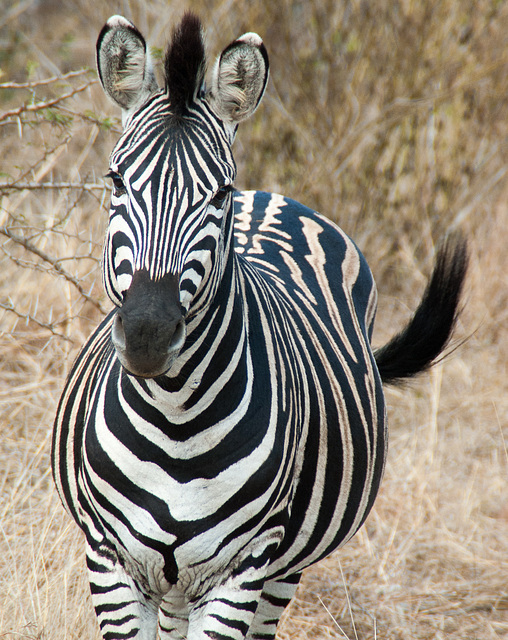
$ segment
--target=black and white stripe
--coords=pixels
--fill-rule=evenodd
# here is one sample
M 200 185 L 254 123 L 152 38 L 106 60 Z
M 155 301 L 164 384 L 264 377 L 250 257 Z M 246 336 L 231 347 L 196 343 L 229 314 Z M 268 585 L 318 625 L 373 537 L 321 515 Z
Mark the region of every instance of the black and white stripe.
M 376 354 L 370 346 L 377 294 L 370 270 L 358 248 L 337 226 L 300 204 L 278 195 L 260 192 L 233 192 L 235 168 L 230 149 L 238 123 L 258 106 L 269 73 L 266 53 L 258 35 L 247 34 L 227 47 L 217 62 L 210 90 L 204 91 L 200 22 L 187 14 L 176 31 L 166 59 L 166 88 L 155 88 L 145 41 L 135 27 L 118 15 L 110 19 L 98 39 L 99 73 L 106 92 L 123 110 L 125 131 L 111 155 L 110 170 L 115 186 L 104 253 L 104 284 L 116 307 L 88 340 L 71 371 L 59 405 L 53 440 L 53 473 L 63 503 L 85 533 L 92 597 L 104 639 L 155 639 L 158 627 L 161 639 L 273 638 L 280 615 L 293 595 L 303 569 L 334 551 L 354 535 L 372 507 L 381 479 L 386 453 L 386 422 L 381 380 L 396 381 L 425 369 L 442 350 L 452 330 L 466 266 L 465 243 L 448 241 L 439 256 L 433 277 L 415 317 L 404 331 Z

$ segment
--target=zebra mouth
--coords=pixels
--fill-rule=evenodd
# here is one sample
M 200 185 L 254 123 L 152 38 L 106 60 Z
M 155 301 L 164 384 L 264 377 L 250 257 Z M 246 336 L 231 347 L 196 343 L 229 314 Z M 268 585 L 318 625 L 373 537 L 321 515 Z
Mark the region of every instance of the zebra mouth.
M 171 368 L 178 356 L 185 341 L 186 333 L 185 321 L 181 318 L 174 322 L 168 322 L 162 331 L 160 326 L 148 326 L 137 327 L 137 331 L 133 332 L 130 328 L 126 330 L 125 324 L 121 314 L 117 313 L 113 324 L 111 336 L 119 361 L 126 372 L 137 377 L 146 378 L 154 378 L 166 374 Z
M 168 274 L 157 280 L 153 280 L 144 268 L 135 272 L 128 290 L 125 292 L 122 306 L 117 309 L 112 328 L 111 338 L 121 365 L 129 373 L 137 377 L 152 378 L 167 374 L 181 351 L 186 338 L 186 324 L 179 298 L 178 277 L 172 274 Z

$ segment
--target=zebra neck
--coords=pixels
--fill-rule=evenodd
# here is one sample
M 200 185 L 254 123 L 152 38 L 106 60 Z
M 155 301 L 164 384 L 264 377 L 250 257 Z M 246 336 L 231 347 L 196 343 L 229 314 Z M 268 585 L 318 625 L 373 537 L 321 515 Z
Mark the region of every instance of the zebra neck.
M 236 254 L 234 250 L 233 233 L 234 210 L 232 202 L 229 210 L 224 213 L 222 220 L 220 238 L 216 247 L 213 267 L 200 286 L 200 290 L 195 296 L 186 314 L 187 329 L 188 335 L 202 323 L 204 317 L 208 314 L 209 308 L 219 306 L 229 299 L 229 293 L 234 281 L 234 277 L 237 267 L 235 258 Z

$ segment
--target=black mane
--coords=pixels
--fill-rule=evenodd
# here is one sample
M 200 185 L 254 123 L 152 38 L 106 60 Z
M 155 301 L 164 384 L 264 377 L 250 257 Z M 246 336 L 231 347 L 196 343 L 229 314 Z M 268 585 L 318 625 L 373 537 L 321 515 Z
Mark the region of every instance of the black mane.
M 186 12 L 179 25 L 175 27 L 170 44 L 167 49 L 164 62 L 166 89 L 175 115 L 182 115 L 186 109 L 192 102 L 203 81 L 206 62 L 201 23 L 198 17 L 190 12 Z

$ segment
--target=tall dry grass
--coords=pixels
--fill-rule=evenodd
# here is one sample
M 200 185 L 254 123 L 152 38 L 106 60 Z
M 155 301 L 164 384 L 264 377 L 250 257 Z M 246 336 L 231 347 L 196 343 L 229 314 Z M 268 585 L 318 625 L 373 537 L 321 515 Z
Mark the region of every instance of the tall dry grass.
M 80 345 L 108 307 L 100 282 L 100 258 L 109 194 L 104 178 L 108 155 L 120 130 L 117 113 L 103 96 L 92 70 L 95 38 L 107 16 L 118 11 L 134 19 L 156 47 L 163 47 L 172 24 L 186 7 L 203 16 L 211 56 L 243 31 L 256 30 L 264 37 L 272 62 L 272 79 L 262 108 L 241 130 L 236 144 L 239 187 L 279 190 L 335 218 L 362 248 L 372 267 L 381 293 L 375 341 L 379 344 L 404 322 L 421 294 L 437 242 L 450 228 L 460 228 L 470 237 L 471 267 L 457 341 L 467 340 L 451 357 L 409 388 L 387 391 L 391 434 L 389 458 L 380 496 L 366 526 L 345 548 L 307 573 L 280 629 L 280 639 L 495 639 L 508 636 L 508 451 L 508 275 L 507 229 L 508 163 L 508 4 L 498 0 L 375 0 L 281 0 L 275 3 L 190 0 L 184 4 L 174 1 L 4 0 L 0 17 L 0 501 L 0 638 L 98 639 L 86 581 L 81 536 L 58 502 L 51 482 L 49 454 L 52 421 L 66 373 Z

